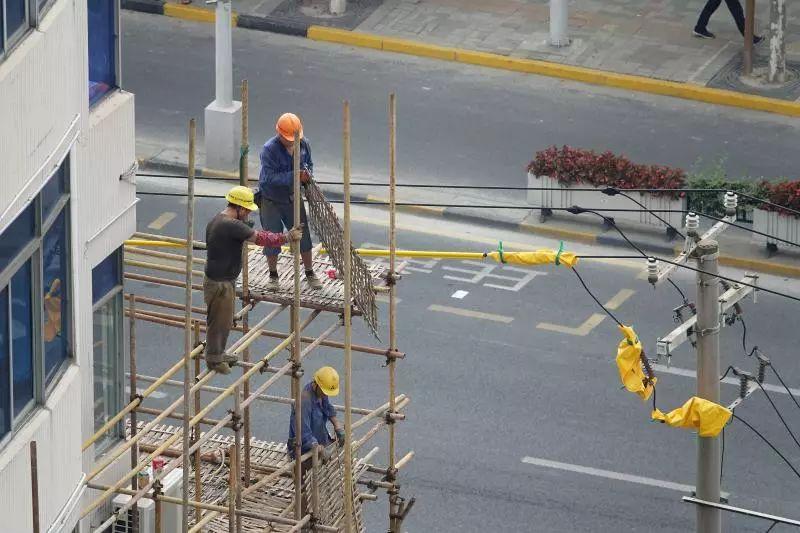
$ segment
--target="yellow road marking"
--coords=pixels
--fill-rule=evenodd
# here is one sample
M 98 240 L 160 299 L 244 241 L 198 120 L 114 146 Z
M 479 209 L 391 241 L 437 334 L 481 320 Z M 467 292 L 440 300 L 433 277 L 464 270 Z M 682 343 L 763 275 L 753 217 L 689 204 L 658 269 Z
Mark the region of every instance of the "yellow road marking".
M 164 212 L 147 226 L 149 229 L 160 230 L 176 217 L 176 213 L 172 212 Z
M 470 318 L 474 318 L 498 322 L 509 324 L 514 320 L 513 317 L 482 312 L 459 308 L 452 307 L 433 304 L 428 307 L 428 310 L 447 313 Z
M 541 329 L 575 336 L 586 336 L 598 325 L 605 319 L 605 315 L 596 313 L 592 315 L 578 327 L 572 327 L 543 322 L 536 325 L 537 329 Z
M 379 294 L 375 297 L 376 301 L 378 301 L 384 303 L 389 303 L 389 296 L 385 294 Z M 395 303 L 400 303 L 402 300 L 399 298 L 395 298 Z
M 608 309 L 613 310 L 617 309 L 629 298 L 636 292 L 630 289 L 621 289 L 618 293 L 611 298 L 605 305 Z
M 577 327 L 573 327 L 544 322 L 537 324 L 536 328 L 575 336 L 586 336 L 607 317 L 604 314 L 594 313 L 585 321 Z M 620 289 L 604 306 L 611 310 L 616 310 L 628 299 L 636 292 L 630 289 Z

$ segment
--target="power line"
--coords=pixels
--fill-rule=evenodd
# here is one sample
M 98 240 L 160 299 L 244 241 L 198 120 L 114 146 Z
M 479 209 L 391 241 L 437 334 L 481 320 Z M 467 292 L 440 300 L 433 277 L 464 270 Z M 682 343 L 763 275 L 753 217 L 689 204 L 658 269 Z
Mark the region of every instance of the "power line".
M 733 412 L 732 413 L 732 417 L 746 425 L 746 426 L 758 436 L 781 458 L 792 470 L 799 479 L 800 477 L 800 473 L 784 455 L 762 434 L 750 424 L 740 417 Z
M 572 267 L 571 271 L 573 271 L 584 288 L 601 309 L 621 327 L 624 327 L 622 323 L 617 319 L 613 313 L 604 306 L 589 288 L 585 282 L 582 277 L 574 267 Z
M 800 404 L 797 399 L 794 395 L 789 387 L 785 383 L 772 363 L 770 361 L 770 366 L 783 387 L 785 388 L 789 395 L 797 406 L 800 409 Z
M 756 380 L 756 382 L 763 392 L 772 406 L 785 428 L 792 438 L 797 446 L 800 448 L 800 443 L 784 418 L 763 385 L 760 381 Z

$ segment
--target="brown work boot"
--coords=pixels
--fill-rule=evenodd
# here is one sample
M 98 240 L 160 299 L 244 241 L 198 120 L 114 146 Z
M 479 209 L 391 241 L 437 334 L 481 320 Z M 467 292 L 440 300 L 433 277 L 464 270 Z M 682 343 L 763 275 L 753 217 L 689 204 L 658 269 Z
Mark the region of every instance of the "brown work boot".
M 231 368 L 229 364 L 225 362 L 211 362 L 207 364 L 209 371 L 215 372 L 222 375 L 227 375 L 231 373 Z

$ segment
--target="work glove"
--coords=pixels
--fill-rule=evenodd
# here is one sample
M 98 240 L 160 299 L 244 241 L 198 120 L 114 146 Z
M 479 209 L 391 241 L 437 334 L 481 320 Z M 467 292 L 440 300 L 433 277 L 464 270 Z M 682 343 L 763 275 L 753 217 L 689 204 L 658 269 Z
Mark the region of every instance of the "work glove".
M 298 242 L 301 240 L 303 233 L 303 224 L 298 225 L 300 226 L 296 226 L 288 230 L 287 233 L 288 240 L 291 242 Z
M 343 430 L 339 429 L 337 430 L 336 431 L 336 437 L 339 447 L 343 447 L 345 443 L 345 434 Z
M 328 462 L 331 458 L 333 453 L 332 450 L 327 448 L 322 445 L 318 445 L 318 456 L 320 461 L 324 464 Z

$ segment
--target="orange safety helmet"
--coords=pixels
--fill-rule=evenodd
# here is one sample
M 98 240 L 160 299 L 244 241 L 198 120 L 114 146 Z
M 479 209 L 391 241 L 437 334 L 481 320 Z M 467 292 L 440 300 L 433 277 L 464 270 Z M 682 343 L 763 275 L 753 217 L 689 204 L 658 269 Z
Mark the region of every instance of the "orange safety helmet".
M 295 139 L 295 133 L 299 131 L 300 139 L 303 139 L 302 124 L 298 116 L 292 113 L 284 113 L 279 118 L 276 124 L 276 132 L 287 141 L 293 142 Z

